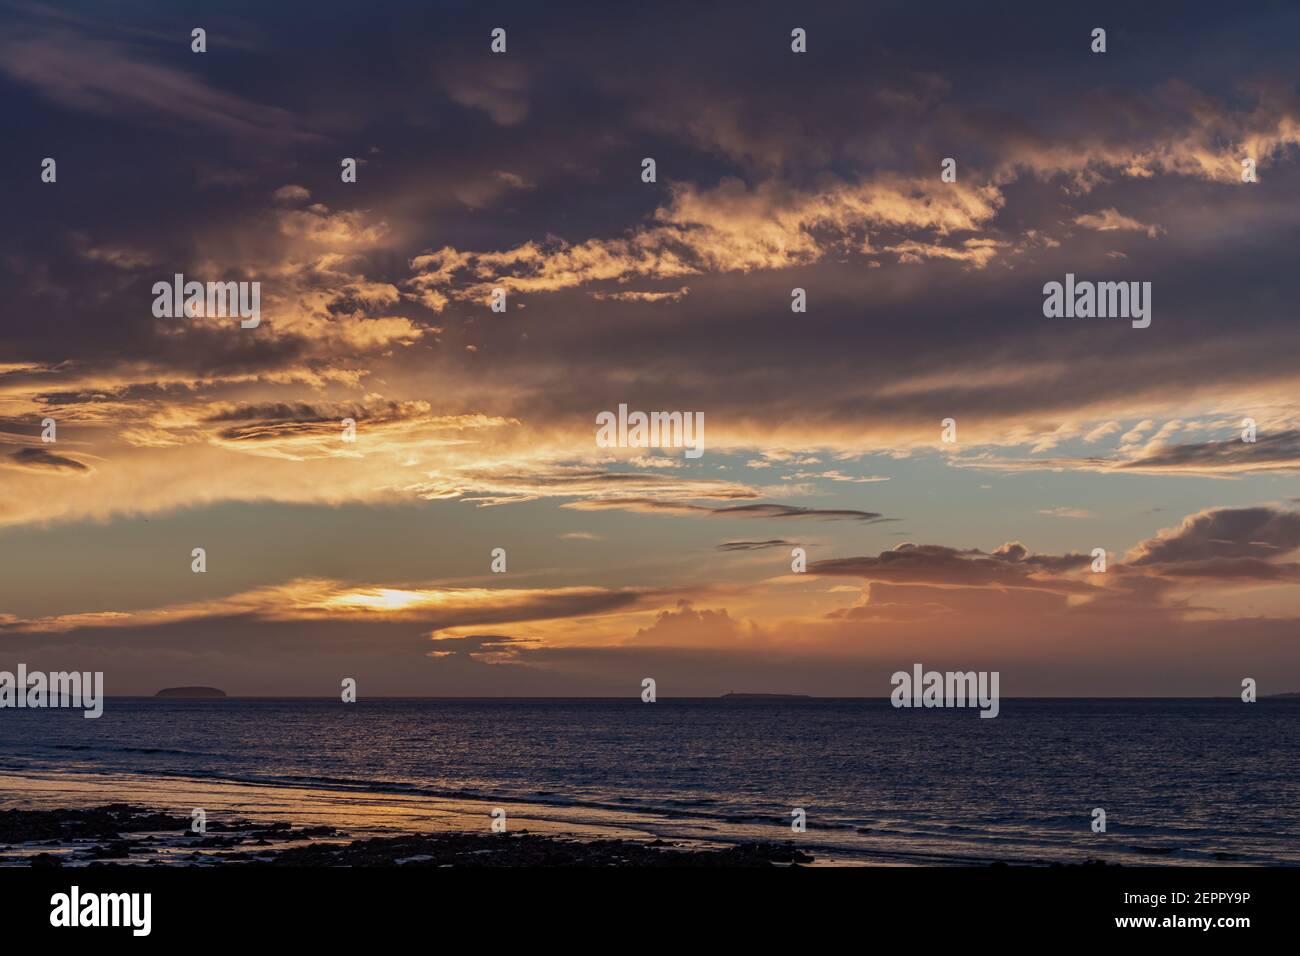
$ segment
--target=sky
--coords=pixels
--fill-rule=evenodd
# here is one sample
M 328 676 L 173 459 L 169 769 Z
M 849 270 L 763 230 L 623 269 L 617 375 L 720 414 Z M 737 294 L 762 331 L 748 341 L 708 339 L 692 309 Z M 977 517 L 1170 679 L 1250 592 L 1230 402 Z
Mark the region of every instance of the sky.
M 335 695 L 345 677 L 368 695 L 639 696 L 646 676 L 664 697 L 756 692 L 885 697 L 896 669 L 998 670 L 1004 696 L 1236 696 L 1249 676 L 1263 694 L 1300 690 L 1300 404 L 1294 251 L 1300 231 L 1300 104 L 1294 55 L 1300 11 L 1286 4 L 691 4 L 321 3 L 316 5 L 8 2 L 0 2 L 0 209 L 0 668 L 103 670 L 109 695 L 204 683 L 234 694 Z M 596 420 L 620 407 L 704 416 L 703 450 L 602 446 Z M 1045 285 L 1067 277 L 1149 287 L 1150 321 L 1045 315 Z M 259 283 L 259 324 L 224 315 L 156 316 L 153 286 L 178 274 L 195 281 Z

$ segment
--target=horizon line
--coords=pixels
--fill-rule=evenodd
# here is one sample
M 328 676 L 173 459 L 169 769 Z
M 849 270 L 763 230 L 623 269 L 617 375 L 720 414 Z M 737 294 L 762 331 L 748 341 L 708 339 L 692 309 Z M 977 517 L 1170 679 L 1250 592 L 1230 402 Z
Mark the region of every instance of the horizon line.
M 638 695 L 367 695 L 362 699 L 375 700 L 640 700 Z M 134 694 L 130 695 L 105 695 L 104 700 L 336 700 L 339 695 L 262 694 L 258 695 L 224 694 L 220 697 L 175 697 L 156 694 Z M 999 699 L 1007 700 L 1236 700 L 1238 695 L 1067 695 L 1047 696 L 1025 695 L 1014 696 L 1004 695 Z M 891 695 L 877 696 L 854 696 L 763 693 L 741 694 L 662 696 L 657 700 L 722 700 L 729 696 L 783 700 L 891 700 Z M 1258 699 L 1289 697 L 1300 697 L 1300 690 L 1260 695 Z

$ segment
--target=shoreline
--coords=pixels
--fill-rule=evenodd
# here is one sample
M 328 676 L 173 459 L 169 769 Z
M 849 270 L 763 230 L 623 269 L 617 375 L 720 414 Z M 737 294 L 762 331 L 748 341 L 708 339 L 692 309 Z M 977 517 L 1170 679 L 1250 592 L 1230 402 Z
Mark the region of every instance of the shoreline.
M 0 864 L 50 870 L 127 866 L 252 867 L 275 866 L 318 867 L 516 867 L 520 866 L 739 867 L 799 866 L 813 863 L 815 858 L 792 843 L 744 843 L 715 848 L 675 843 L 612 838 L 581 839 L 566 835 L 532 833 L 526 829 L 496 833 L 452 831 L 361 837 L 329 826 L 295 827 L 287 821 L 260 823 L 245 819 L 208 823 L 202 833 L 192 831 L 192 819 L 129 803 L 77 809 L 0 810 Z
M 287 865 L 397 865 L 402 858 L 448 859 L 450 865 L 472 865 L 477 853 L 490 865 L 763 865 L 796 862 L 821 866 L 854 865 L 793 843 L 783 848 L 772 827 L 752 838 L 708 839 L 664 834 L 663 821 L 645 813 L 623 812 L 592 820 L 586 808 L 525 804 L 515 800 L 451 799 L 399 793 L 303 787 L 157 775 L 47 773 L 0 771 L 0 867 L 39 865 L 241 865 L 247 862 Z M 194 808 L 205 810 L 207 834 L 188 833 Z M 507 811 L 506 833 L 492 832 L 492 812 L 500 807 Z
M 271 854 L 266 863 L 298 861 L 299 865 L 399 865 L 402 859 L 448 860 L 453 865 L 471 865 L 474 853 L 493 860 L 490 865 L 660 865 L 644 851 L 694 854 L 697 865 L 919 866 L 982 867 L 997 865 L 1040 867 L 1095 865 L 1250 865 L 1243 859 L 1193 859 L 1141 847 L 1142 852 L 1103 853 L 1067 845 L 1040 844 L 1028 851 L 993 832 L 936 833 L 943 825 L 914 825 L 905 831 L 816 826 L 796 835 L 778 819 L 749 820 L 639 808 L 611 809 L 580 803 L 531 803 L 514 796 L 435 797 L 413 792 L 293 786 L 282 783 L 146 774 L 0 770 L 0 819 L 31 821 L 0 829 L 0 867 L 27 866 L 44 853 L 40 865 L 218 865 Z M 88 815 L 107 808 L 124 813 L 127 829 L 110 833 L 107 824 L 75 836 Z M 194 809 L 203 809 L 210 845 L 187 834 Z M 130 820 L 153 814 L 166 824 L 151 831 L 132 830 Z M 492 832 L 493 811 L 506 812 L 506 834 Z

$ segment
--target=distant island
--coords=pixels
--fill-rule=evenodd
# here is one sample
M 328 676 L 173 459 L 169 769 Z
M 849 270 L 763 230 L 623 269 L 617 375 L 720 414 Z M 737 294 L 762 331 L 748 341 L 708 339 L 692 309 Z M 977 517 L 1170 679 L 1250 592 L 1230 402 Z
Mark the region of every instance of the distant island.
M 722 695 L 722 699 L 743 700 L 781 700 L 804 699 L 812 699 L 811 695 L 795 694 L 749 693 L 740 693 L 730 692 Z
M 188 686 L 162 689 L 156 693 L 155 697 L 168 698 L 209 699 L 223 698 L 227 696 L 224 691 L 216 688 L 203 686 Z

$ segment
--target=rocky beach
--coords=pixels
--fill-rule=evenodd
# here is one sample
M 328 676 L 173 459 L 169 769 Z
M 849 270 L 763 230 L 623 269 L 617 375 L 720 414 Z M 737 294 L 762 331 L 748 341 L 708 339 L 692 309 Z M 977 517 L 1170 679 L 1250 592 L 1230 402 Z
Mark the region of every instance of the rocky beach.
M 97 866 L 350 866 L 501 867 L 524 866 L 759 867 L 811 864 L 815 857 L 787 843 L 757 842 L 714 848 L 658 840 L 580 839 L 522 831 L 498 833 L 441 832 L 359 838 L 330 826 L 295 827 L 287 821 L 261 822 L 242 820 L 208 823 L 205 832 L 193 832 L 191 819 L 121 802 L 92 808 L 39 810 L 0 810 L 0 864 L 49 868 Z

